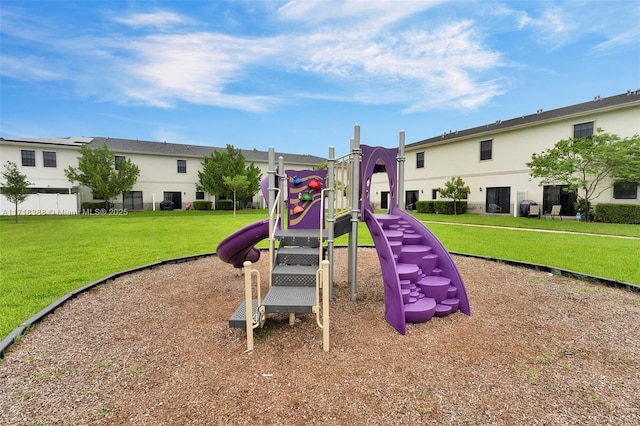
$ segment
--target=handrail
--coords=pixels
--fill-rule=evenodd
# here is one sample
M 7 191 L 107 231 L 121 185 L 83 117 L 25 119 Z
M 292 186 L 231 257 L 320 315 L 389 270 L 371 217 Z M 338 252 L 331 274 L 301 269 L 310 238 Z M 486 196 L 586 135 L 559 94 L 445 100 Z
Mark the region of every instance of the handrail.
M 318 264 L 320 265 L 323 260 L 323 243 L 324 225 L 325 219 L 324 221 L 325 205 L 325 191 L 329 191 L 332 189 L 324 187 L 321 191 L 320 209 L 319 222 L 319 251 Z M 334 236 L 330 236 L 331 239 Z
M 320 300 L 320 287 L 322 287 L 323 279 L 323 270 L 320 265 L 316 271 L 315 278 L 315 298 L 316 304 L 312 308 L 312 312 L 316 314 L 316 323 L 322 330 L 323 326 L 320 320 L 320 312 L 319 308 Z
M 322 262 L 323 278 L 323 328 L 322 326 L 323 334 L 323 350 L 327 353 L 330 349 L 330 343 L 329 339 L 330 333 L 330 321 L 329 317 L 330 313 L 329 306 L 330 301 L 329 292 L 329 275 L 330 263 L 327 259 Z
M 251 268 L 252 263 L 246 260 L 243 264 L 243 269 L 245 280 L 245 324 L 247 339 L 247 348 L 245 352 L 249 352 L 253 350 L 253 329 L 257 328 L 261 323 L 259 309 L 256 313 L 258 318 L 254 318 L 253 313 L 253 301 L 251 285 L 252 285 L 252 278 L 255 274 L 257 278 L 256 281 L 257 307 L 261 307 L 261 280 L 259 271 Z
M 269 213 L 269 288 L 271 288 L 272 282 L 272 273 L 273 265 L 275 254 L 275 232 L 277 229 L 277 224 L 280 219 L 279 210 L 280 198 L 282 193 L 279 188 L 275 189 L 276 193 L 275 200 L 271 209 Z
M 316 320 L 317 324 L 323 333 L 323 350 L 328 353 L 330 349 L 330 309 L 329 305 L 330 301 L 329 292 L 329 270 L 330 262 L 327 260 L 323 260 L 321 264 L 321 268 L 316 271 L 316 305 L 313 307 L 313 311 L 316 315 Z M 319 287 L 322 287 L 322 322 L 320 319 L 320 300 Z

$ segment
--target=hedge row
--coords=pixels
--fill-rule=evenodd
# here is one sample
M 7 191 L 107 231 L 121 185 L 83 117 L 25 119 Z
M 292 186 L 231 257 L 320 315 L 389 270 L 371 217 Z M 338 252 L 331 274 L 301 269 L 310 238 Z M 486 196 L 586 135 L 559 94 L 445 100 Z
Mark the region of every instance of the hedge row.
M 233 210 L 233 201 L 231 200 L 220 200 L 216 201 L 216 210 Z
M 416 209 L 418 213 L 424 213 L 447 214 L 453 215 L 454 214 L 463 214 L 467 212 L 467 201 L 457 201 L 454 209 L 454 201 L 449 201 L 432 200 L 428 201 L 416 201 Z
M 640 224 L 640 205 L 621 204 L 599 203 L 595 206 L 596 220 L 600 222 L 632 224 Z
M 210 201 L 205 201 L 199 200 L 201 201 L 193 201 L 192 205 L 195 210 L 211 210 L 212 208 L 212 202 Z
M 97 210 L 100 210 L 105 208 L 105 204 L 103 200 L 99 202 L 82 202 L 81 205 L 81 210 L 84 211 L 89 211 L 93 212 Z M 109 207 L 111 207 L 111 203 L 109 203 Z

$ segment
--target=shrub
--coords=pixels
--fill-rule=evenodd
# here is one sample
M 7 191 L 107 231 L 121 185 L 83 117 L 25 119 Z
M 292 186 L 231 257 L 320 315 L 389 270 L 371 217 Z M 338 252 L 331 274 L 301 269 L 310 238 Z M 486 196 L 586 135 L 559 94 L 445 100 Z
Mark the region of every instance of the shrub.
M 441 214 L 454 215 L 454 201 L 434 201 L 434 212 L 437 214 Z M 467 201 L 458 201 L 456 206 L 458 214 L 466 213 L 467 209 Z
M 216 210 L 233 210 L 233 201 L 231 200 L 218 200 L 216 203 Z
M 191 204 L 195 210 L 211 210 L 212 208 L 212 202 L 210 201 L 205 201 L 199 200 L 201 201 L 195 201 Z
M 454 215 L 454 201 L 437 201 L 433 200 L 431 201 L 420 201 L 416 202 L 416 208 L 419 213 L 428 213 L 443 214 Z M 456 206 L 458 214 L 462 214 L 467 212 L 467 201 L 458 201 Z
M 417 201 L 416 204 L 416 209 L 418 213 L 434 213 L 434 201 Z
M 611 223 L 640 224 L 640 205 L 622 204 L 600 203 L 596 205 L 595 213 L 597 221 Z
M 88 211 L 93 213 L 105 208 L 105 203 L 103 202 L 82 202 L 81 207 L 81 209 L 84 213 L 84 211 Z M 113 204 L 109 203 L 109 207 L 111 208 Z

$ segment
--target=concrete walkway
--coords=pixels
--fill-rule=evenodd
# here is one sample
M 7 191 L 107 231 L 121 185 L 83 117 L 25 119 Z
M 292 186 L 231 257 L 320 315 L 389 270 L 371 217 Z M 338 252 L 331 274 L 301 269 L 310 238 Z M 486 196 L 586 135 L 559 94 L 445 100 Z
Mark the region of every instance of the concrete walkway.
M 476 227 L 497 229 L 501 229 L 517 231 L 532 232 L 551 233 L 564 234 L 581 235 L 599 237 L 612 238 L 636 240 L 640 240 L 640 237 L 626 236 L 613 235 L 578 232 L 556 230 L 542 229 L 522 228 L 490 225 L 472 224 L 461 223 L 445 222 L 422 220 L 421 222 L 428 224 L 438 224 L 460 226 Z

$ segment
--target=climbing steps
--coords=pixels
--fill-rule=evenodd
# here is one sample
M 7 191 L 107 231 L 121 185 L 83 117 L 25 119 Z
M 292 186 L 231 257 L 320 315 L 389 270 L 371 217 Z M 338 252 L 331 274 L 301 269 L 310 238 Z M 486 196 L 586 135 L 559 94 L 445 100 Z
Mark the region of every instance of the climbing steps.
M 440 267 L 441 255 L 434 252 L 433 247 L 429 245 L 429 237 L 425 234 L 423 225 L 404 220 L 400 214 L 371 214 L 382 230 L 382 234 L 391 251 L 395 265 L 396 280 L 400 287 L 400 296 L 402 300 L 405 323 L 419 323 L 428 321 L 435 316 L 442 317 L 458 311 L 460 307 L 460 300 L 458 296 L 458 289 L 452 281 L 452 277 L 442 276 L 443 271 Z M 380 239 L 375 245 L 383 245 Z
M 312 313 L 313 307 L 318 305 L 316 297 L 316 273 L 319 267 L 320 256 L 325 257 L 325 248 L 320 249 L 320 234 L 318 229 L 283 229 L 276 231 L 275 237 L 278 242 L 271 279 L 271 286 L 261 303 L 265 313 L 300 313 L 305 314 Z M 229 320 L 229 327 L 236 328 L 245 328 L 246 305 L 244 301 L 233 314 Z M 254 300 L 254 318 L 258 317 L 257 308 L 257 300 Z M 323 240 L 327 239 L 324 233 Z

